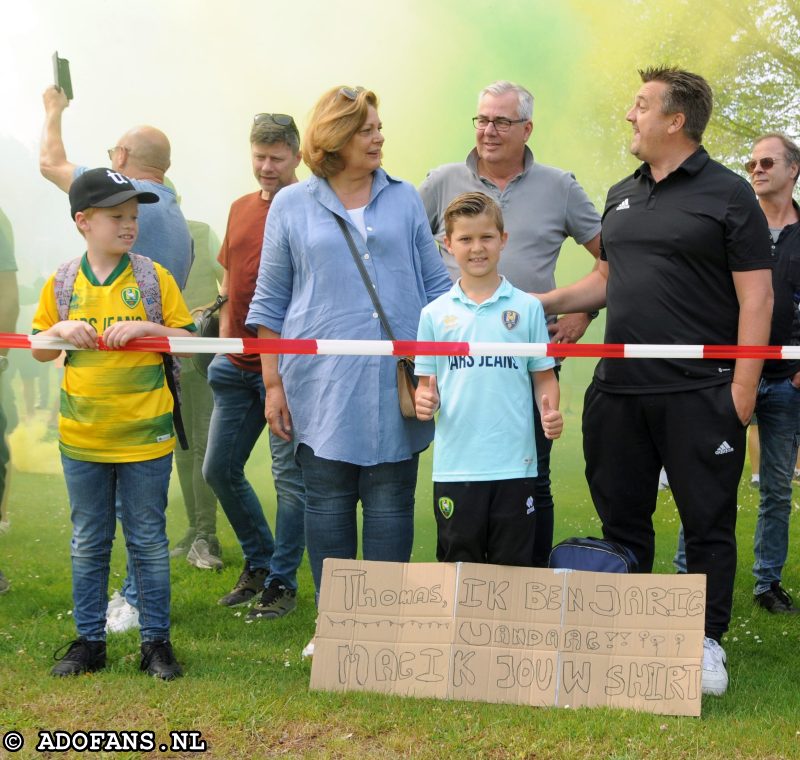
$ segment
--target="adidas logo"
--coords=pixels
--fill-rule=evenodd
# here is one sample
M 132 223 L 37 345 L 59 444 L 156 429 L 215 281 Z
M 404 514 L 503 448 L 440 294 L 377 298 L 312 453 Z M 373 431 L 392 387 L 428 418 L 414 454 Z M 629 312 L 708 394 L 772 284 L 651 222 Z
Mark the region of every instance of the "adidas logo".
M 720 445 L 715 451 L 715 455 L 722 455 L 727 454 L 735 452 L 734 451 L 733 447 L 729 445 L 727 441 L 723 441 Z
M 628 198 L 625 198 L 616 208 L 616 210 L 622 210 L 629 209 L 630 207 Z
M 534 512 L 535 512 L 535 508 L 532 496 L 529 496 L 526 502 L 527 511 L 526 514 L 529 515 Z

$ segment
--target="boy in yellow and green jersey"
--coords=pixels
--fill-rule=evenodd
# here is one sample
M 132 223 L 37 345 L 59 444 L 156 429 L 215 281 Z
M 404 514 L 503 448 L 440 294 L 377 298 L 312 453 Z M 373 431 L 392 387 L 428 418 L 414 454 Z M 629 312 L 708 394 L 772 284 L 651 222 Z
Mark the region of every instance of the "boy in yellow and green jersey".
M 106 660 L 105 633 L 108 577 L 118 501 L 125 540 L 139 584 L 142 670 L 168 681 L 182 674 L 170 644 L 170 574 L 165 512 L 175 438 L 172 415 L 174 403 L 161 354 L 153 352 L 95 350 L 99 335 L 109 349 L 122 349 L 131 339 L 145 337 L 186 337 L 195 327 L 173 276 L 161 266 L 131 252 L 137 236 L 138 204 L 158 202 L 156 194 L 135 189 L 127 177 L 109 169 L 92 169 L 75 179 L 69 192 L 72 217 L 86 241 L 86 253 L 74 267 L 71 288 L 64 296 L 63 267 L 45 283 L 33 323 L 33 333 L 61 339 L 82 350 L 68 350 L 61 392 L 59 442 L 70 503 L 73 532 L 71 544 L 74 614 L 78 636 L 50 672 L 57 676 L 75 675 L 103 668 Z M 158 299 L 162 324 L 150 321 L 144 299 Z M 34 347 L 33 356 L 41 362 L 57 358 L 60 350 Z M 150 273 L 146 288 L 136 275 Z M 68 308 L 59 309 L 58 298 L 68 298 Z

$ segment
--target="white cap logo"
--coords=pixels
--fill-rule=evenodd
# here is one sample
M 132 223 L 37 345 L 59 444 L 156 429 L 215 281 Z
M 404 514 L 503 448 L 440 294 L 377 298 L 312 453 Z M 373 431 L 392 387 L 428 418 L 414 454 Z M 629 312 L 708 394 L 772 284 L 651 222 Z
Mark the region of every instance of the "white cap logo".
M 129 183 L 129 180 L 123 175 L 118 172 L 114 172 L 110 170 L 107 170 L 107 176 L 117 184 L 125 185 Z

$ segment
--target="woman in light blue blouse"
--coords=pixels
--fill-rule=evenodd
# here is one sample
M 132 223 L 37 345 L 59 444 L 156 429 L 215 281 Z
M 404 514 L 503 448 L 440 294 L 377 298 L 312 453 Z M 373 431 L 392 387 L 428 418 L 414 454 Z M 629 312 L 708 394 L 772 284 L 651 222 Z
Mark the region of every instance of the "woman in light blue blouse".
M 383 138 L 375 94 L 362 88 L 341 87 L 328 90 L 316 104 L 303 141 L 303 158 L 315 176 L 284 189 L 276 196 L 268 215 L 257 286 L 246 323 L 265 338 L 353 339 L 388 340 L 337 220 L 344 219 L 385 312 L 390 329 L 397 340 L 414 340 L 422 307 L 450 289 L 451 283 L 432 235 L 420 198 L 412 185 L 389 176 L 381 167 Z M 356 558 L 358 546 L 356 510 L 359 499 L 363 510 L 363 558 L 372 560 L 409 561 L 413 538 L 414 495 L 419 454 L 433 439 L 433 424 L 402 418 L 398 402 L 395 357 L 283 355 L 279 358 L 263 355 L 267 421 L 275 435 L 294 441 L 306 488 L 306 539 L 315 585 L 319 592 L 323 558 Z

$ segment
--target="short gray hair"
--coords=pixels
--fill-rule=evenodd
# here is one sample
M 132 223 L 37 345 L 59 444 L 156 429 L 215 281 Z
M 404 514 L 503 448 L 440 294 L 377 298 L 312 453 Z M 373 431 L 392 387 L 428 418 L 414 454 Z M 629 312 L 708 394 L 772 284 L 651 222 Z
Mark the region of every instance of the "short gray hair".
M 794 183 L 796 184 L 800 175 L 800 148 L 796 143 L 783 133 L 777 132 L 770 132 L 761 135 L 754 140 L 753 147 L 766 140 L 771 139 L 777 139 L 783 144 L 785 161 L 790 164 L 794 164 L 798 166 L 798 173 L 794 178 Z
M 479 94 L 479 102 L 485 95 L 490 94 L 494 96 L 500 96 L 508 92 L 514 92 L 518 99 L 518 113 L 517 118 L 528 121 L 532 119 L 534 100 L 532 93 L 522 86 L 506 80 L 498 80 L 485 87 Z

